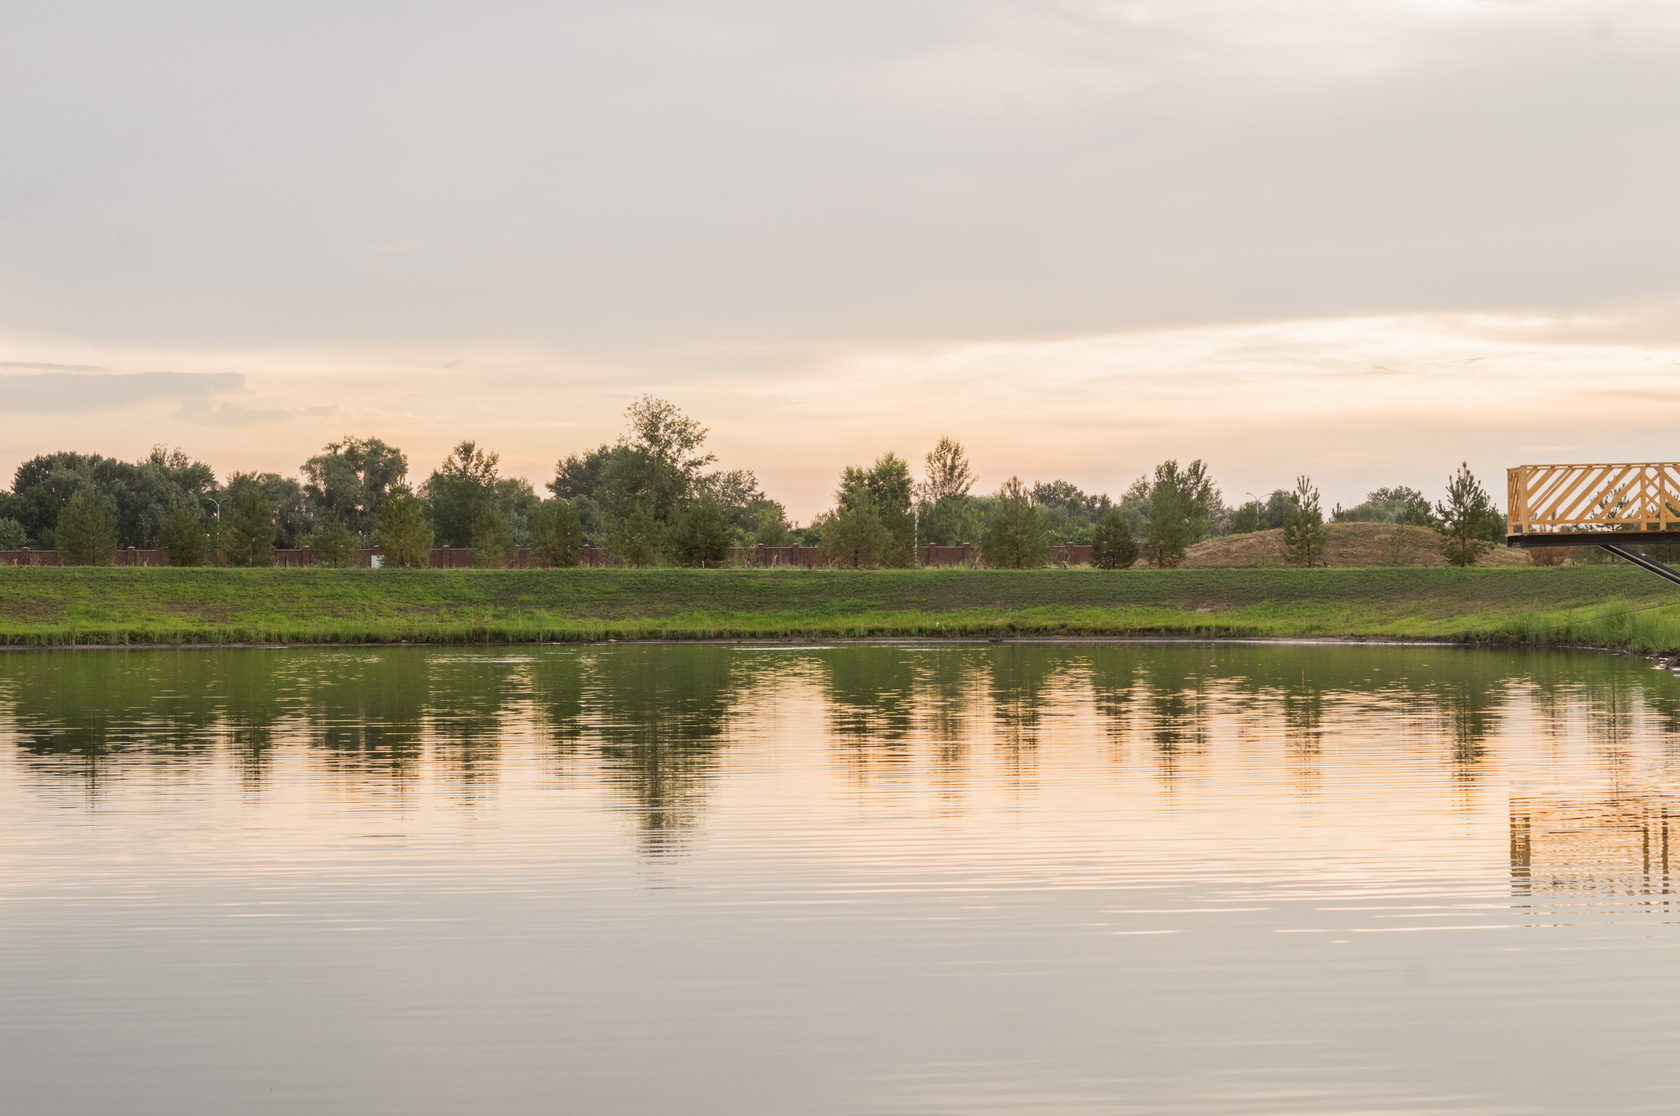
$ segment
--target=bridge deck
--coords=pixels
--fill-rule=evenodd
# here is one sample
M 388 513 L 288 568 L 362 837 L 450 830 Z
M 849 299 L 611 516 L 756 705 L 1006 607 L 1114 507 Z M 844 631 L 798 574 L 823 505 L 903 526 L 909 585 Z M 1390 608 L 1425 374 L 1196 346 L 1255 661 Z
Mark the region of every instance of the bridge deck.
M 1507 543 L 1513 546 L 1599 546 L 1609 542 L 1635 545 L 1680 543 L 1680 463 L 1528 465 L 1508 469 Z

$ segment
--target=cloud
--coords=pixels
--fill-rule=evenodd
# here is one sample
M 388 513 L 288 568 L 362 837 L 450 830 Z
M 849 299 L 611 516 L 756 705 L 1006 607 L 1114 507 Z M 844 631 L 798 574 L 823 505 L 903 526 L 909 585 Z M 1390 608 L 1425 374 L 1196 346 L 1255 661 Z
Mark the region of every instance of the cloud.
M 70 414 L 116 410 L 156 400 L 199 400 L 244 390 L 246 377 L 238 373 L 187 373 L 164 371 L 129 373 L 51 371 L 25 374 L 0 374 L 0 393 L 9 411 L 39 414 Z
M 102 372 L 107 371 L 103 367 L 92 365 L 60 364 L 41 362 L 0 362 L 0 368 L 11 368 L 44 371 L 75 372 Z
M 319 405 L 295 408 L 251 406 L 236 403 L 222 402 L 211 403 L 200 399 L 184 401 L 176 416 L 192 423 L 233 427 L 254 426 L 284 422 L 300 418 L 327 418 L 342 415 L 342 409 L 334 405 Z

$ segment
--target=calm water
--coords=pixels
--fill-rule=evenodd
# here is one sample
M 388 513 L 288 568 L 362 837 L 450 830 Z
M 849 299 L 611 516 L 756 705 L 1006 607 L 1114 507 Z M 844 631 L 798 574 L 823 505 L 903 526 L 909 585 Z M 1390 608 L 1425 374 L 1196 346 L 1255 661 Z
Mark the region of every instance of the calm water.
M 586 648 L 0 654 L 0 1109 L 8 1113 L 1526 1113 L 1675 1112 L 1680 1092 L 1670 1061 L 1680 1036 L 1680 682 L 1631 657 L 1376 647 L 969 645 L 812 648 L 626 645 Z

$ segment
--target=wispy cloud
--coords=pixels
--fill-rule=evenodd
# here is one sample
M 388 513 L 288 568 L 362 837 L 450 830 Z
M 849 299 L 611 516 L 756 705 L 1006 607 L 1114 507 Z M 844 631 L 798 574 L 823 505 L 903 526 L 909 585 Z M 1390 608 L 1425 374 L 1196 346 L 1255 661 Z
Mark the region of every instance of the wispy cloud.
M 205 399 L 244 390 L 246 377 L 238 373 L 189 373 L 166 371 L 132 373 L 45 371 L 32 373 L 0 374 L 0 397 L 5 397 L 7 409 L 20 413 L 57 414 L 111 411 L 157 400 Z

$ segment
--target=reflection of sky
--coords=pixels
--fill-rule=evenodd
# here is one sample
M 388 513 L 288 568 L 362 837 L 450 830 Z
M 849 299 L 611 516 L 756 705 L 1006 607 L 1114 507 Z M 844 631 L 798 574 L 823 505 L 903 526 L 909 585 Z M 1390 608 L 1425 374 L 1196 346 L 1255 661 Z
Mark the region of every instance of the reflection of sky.
M 507 1111 L 936 1111 L 1011 1108 L 1210 1112 L 1625 1111 L 1678 1099 L 1655 1051 L 1678 1038 L 1670 911 L 1601 891 L 1513 892 L 1513 818 L 1522 804 L 1628 810 L 1675 786 L 1672 679 L 1630 659 L 1365 647 L 957 646 L 779 650 L 709 647 L 10 656 L 0 660 L 0 893 L 9 926 L 0 950 L 0 1017 L 13 1092 L 69 1110 L 162 1110 L 190 1065 L 203 1111 L 454 1111 L 464 1104 Z M 67 1080 L 48 1068 L 93 1040 L 102 1070 Z M 52 749 L 70 728 L 109 747 L 99 758 Z M 78 676 L 108 696 L 104 712 L 50 696 L 76 690 Z M 272 1073 L 271 1056 L 308 1065 L 304 1073 Z M 139 673 L 147 685 L 122 690 L 111 671 Z

